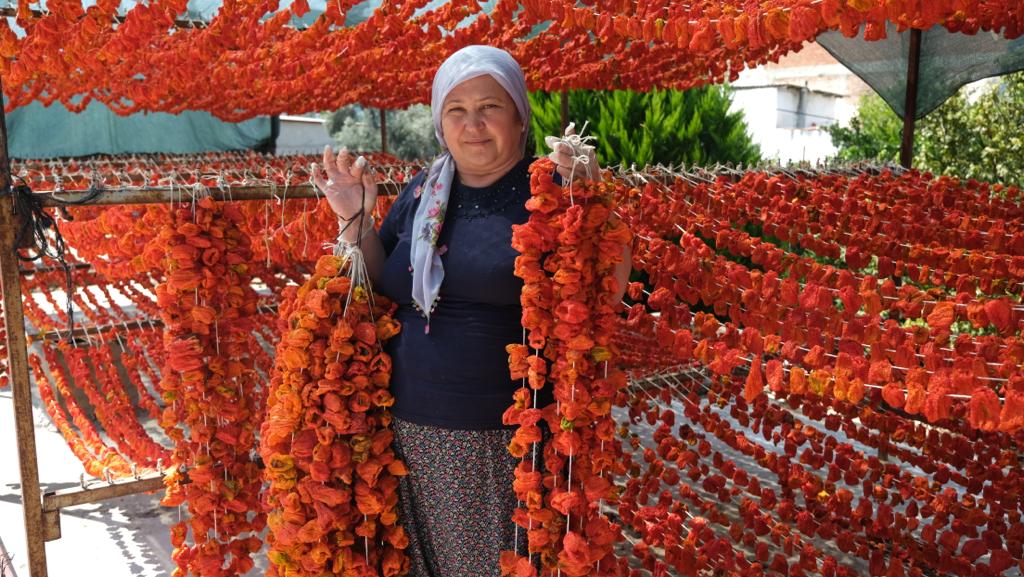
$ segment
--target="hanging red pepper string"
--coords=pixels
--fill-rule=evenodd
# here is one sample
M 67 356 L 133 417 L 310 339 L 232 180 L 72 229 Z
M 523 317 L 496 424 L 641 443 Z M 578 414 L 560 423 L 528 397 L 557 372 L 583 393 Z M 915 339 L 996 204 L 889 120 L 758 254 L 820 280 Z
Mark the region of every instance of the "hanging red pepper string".
M 146 355 L 146 348 L 158 344 L 151 340 L 144 345 L 135 333 L 123 334 L 123 347 L 121 351 L 121 361 L 136 392 L 138 405 L 145 410 L 153 421 L 158 422 L 163 409 L 153 393 L 147 383 L 155 387 L 159 380 Z M 154 333 L 157 331 L 149 330 Z
M 166 281 L 155 290 L 164 325 L 165 362 L 159 387 L 166 407 L 160 422 L 175 445 L 171 461 L 176 470 L 165 479 L 168 489 L 163 501 L 166 505 L 187 506 L 189 517 L 172 528 L 176 574 L 217 575 L 242 575 L 253 567 L 252 555 L 262 546 L 258 535 L 266 523 L 260 507 L 261 474 L 251 454 L 256 443 L 258 385 L 250 365 L 249 337 L 256 300 L 247 263 L 251 258 L 251 240 L 240 230 L 241 214 L 231 203 L 217 203 L 207 196 L 194 204 L 175 207 L 155 241 L 159 250 L 146 250 L 147 268 L 162 269 Z
M 667 266 L 663 257 L 664 255 L 657 257 L 658 262 L 657 266 L 659 272 L 672 271 L 672 266 Z M 720 294 L 711 293 L 709 302 L 713 302 L 716 303 L 716 307 L 721 302 L 720 298 L 722 298 Z M 726 260 L 724 260 L 720 257 L 715 257 L 720 261 L 729 266 L 738 267 L 737 265 L 730 263 Z M 735 278 L 732 274 L 719 274 L 715 276 Z M 872 372 L 870 376 L 865 373 L 861 373 L 862 376 L 859 378 L 866 378 L 871 376 L 875 373 Z M 672 282 L 676 282 L 675 286 L 678 290 L 679 285 L 677 280 L 673 280 Z M 904 361 L 899 364 L 906 366 L 910 363 Z M 974 389 L 968 388 L 964 393 L 969 393 Z M 801 360 L 799 356 L 793 360 L 799 361 Z M 745 320 L 749 322 L 748 323 L 754 319 L 749 318 Z M 998 367 L 1004 367 L 1008 365 L 995 365 Z M 735 298 L 738 302 L 738 294 L 732 298 Z M 842 364 L 843 360 L 841 355 L 839 359 Z M 735 313 L 730 313 L 731 316 L 735 317 Z M 1012 351 L 1008 347 L 1005 351 Z M 928 372 L 934 372 L 934 368 Z M 916 365 L 916 361 L 914 359 L 914 366 Z M 781 327 L 785 327 L 787 325 L 781 325 Z M 684 276 L 684 278 L 689 278 L 688 276 Z M 831 305 L 829 300 L 828 306 Z M 873 365 L 872 366 L 872 371 L 874 370 Z M 982 375 L 986 374 L 983 371 Z M 705 297 L 707 301 L 707 299 L 710 297 Z M 700 290 L 706 290 L 701 288 Z M 784 351 L 785 346 L 782 350 Z M 702 250 L 707 250 L 706 248 Z M 772 330 L 777 330 L 776 328 Z M 664 304 L 662 307 L 664 308 Z
M 518 509 L 512 519 L 527 532 L 530 553 L 541 553 L 541 575 L 609 575 L 621 572 L 625 559 L 617 559 L 612 548 L 619 530 L 597 508 L 598 502 L 612 498 L 610 475 L 623 473 L 620 445 L 615 440 L 610 406 L 625 383 L 625 374 L 605 364 L 616 356 L 610 335 L 615 328 L 615 304 L 609 300 L 616 289 L 613 271 L 630 233 L 621 222 L 612 218 L 615 185 L 600 183 L 575 184 L 566 190 L 552 182 L 553 165 L 545 159 L 531 165 L 531 199 L 526 203 L 531 215 L 526 225 L 513 227 L 513 245 L 521 254 L 516 263 L 516 274 L 524 279 L 523 321 L 534 356 L 525 345 L 510 345 L 510 368 L 514 379 L 526 377 L 531 389 L 552 386 L 556 403 L 547 407 L 530 407 L 528 388 L 521 389 L 503 419 L 505 423 L 520 425 L 508 450 L 516 457 L 523 457 L 542 438 L 538 423 L 542 418 L 554 434 L 544 449 L 544 473 L 535 470 L 531 460 L 524 460 L 517 469 L 516 495 L 525 506 Z M 529 558 L 508 550 L 501 555 L 502 574 L 536 574 Z
M 942 26 L 953 32 L 993 31 L 1013 40 L 1024 32 L 1020 7 L 1014 0 L 933 1 L 929 2 L 862 0 L 777 0 L 752 6 L 737 0 L 707 0 L 682 4 L 665 1 L 611 2 L 580 6 L 545 0 L 500 1 L 485 15 L 475 2 L 453 2 L 428 9 L 425 2 L 383 3 L 358 25 L 344 25 L 353 1 L 328 2 L 315 22 L 301 31 L 289 26 L 295 16 L 308 12 L 307 1 L 267 14 L 266 7 L 240 5 L 220 10 L 203 28 L 169 26 L 183 10 L 178 1 L 135 5 L 122 20 L 111 17 L 117 8 L 107 1 L 83 11 L 81 5 L 58 6 L 36 19 L 27 1 L 21 0 L 16 24 L 26 32 L 20 38 L 6 21 L 0 22 L 0 71 L 8 81 L 11 109 L 37 100 L 47 105 L 56 101 L 79 111 L 95 98 L 117 112 L 207 110 L 228 121 L 256 116 L 333 109 L 355 102 L 372 107 L 402 107 L 427 100 L 430 80 L 439 63 L 458 47 L 488 42 L 509 49 L 526 70 L 530 88 L 553 90 L 580 88 L 649 90 L 653 88 L 685 88 L 732 79 L 745 67 L 776 60 L 830 29 L 869 40 L 884 39 L 888 23 L 900 29 Z M 551 58 L 551 46 L 569 46 L 575 58 Z M 334 73 L 339 64 L 352 72 L 339 84 Z M 212 80 L 221 90 L 207 90 Z
M 47 389 L 48 405 L 57 402 L 51 385 L 56 388 L 68 412 L 85 448 L 73 447 L 73 452 L 80 458 L 90 474 L 97 477 L 120 477 L 130 474 L 131 468 L 128 462 L 115 450 L 109 447 L 100 437 L 92 421 L 80 408 L 69 384 L 77 381 L 78 376 L 73 373 L 75 365 L 69 363 L 70 370 L 59 360 L 57 347 L 43 347 L 47 368 L 44 370 L 36 355 L 30 355 L 37 359 L 31 363 L 36 381 L 42 393 L 43 388 Z M 75 435 L 65 425 L 62 429 L 62 433 L 74 439 Z M 61 350 L 67 359 L 70 348 L 61 344 Z M 72 445 L 80 445 L 72 440 Z M 58 421 L 65 421 L 59 417 Z
M 278 322 L 280 337 L 271 378 L 266 419 L 262 425 L 260 450 L 266 465 L 264 476 L 270 483 L 264 497 L 269 517 L 270 575 L 321 575 L 325 571 L 392 577 L 407 573 L 410 563 L 403 551 L 409 543 L 404 527 L 398 523 L 398 477 L 407 474 L 405 466 L 393 453 L 390 407 L 394 400 L 388 391 L 391 362 L 382 345 L 400 330 L 392 316 L 394 305 L 382 297 L 371 293 L 360 265 L 359 252 L 319 258 L 313 275 L 300 287 L 290 286 L 282 296 Z

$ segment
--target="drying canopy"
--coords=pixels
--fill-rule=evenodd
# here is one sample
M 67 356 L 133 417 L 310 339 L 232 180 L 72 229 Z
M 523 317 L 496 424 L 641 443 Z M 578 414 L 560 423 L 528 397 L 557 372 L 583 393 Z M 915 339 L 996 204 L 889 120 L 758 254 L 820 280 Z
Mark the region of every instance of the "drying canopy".
M 465 45 L 485 43 L 508 49 L 525 68 L 530 90 L 684 88 L 731 79 L 743 68 L 774 60 L 828 31 L 871 38 L 891 23 L 897 30 L 938 26 L 955 33 L 992 32 L 1012 41 L 1024 34 L 1024 4 L 1019 0 L 704 0 L 685 2 L 670 0 L 516 0 L 427 2 L 423 0 L 320 1 L 231 0 L 218 4 L 189 3 L 185 0 L 153 0 L 127 7 L 119 0 L 102 0 L 86 6 L 79 0 L 51 0 L 43 11 L 35 1 L 19 0 L 0 21 L 0 69 L 10 109 L 33 101 L 60 102 L 75 111 L 96 100 L 106 103 L 115 113 L 207 111 L 226 121 L 258 116 L 335 109 L 350 102 L 391 109 L 429 101 L 431 75 L 446 56 Z
M 933 110 L 965 84 L 987 77 L 1001 75 L 1024 69 L 1024 36 L 1010 39 L 1000 34 L 982 31 L 974 34 L 951 33 L 946 28 L 935 26 L 923 32 L 921 39 L 916 118 L 922 118 Z M 910 31 L 898 31 L 895 25 L 889 22 L 885 28 L 877 28 L 876 38 L 864 33 L 871 42 L 864 42 L 864 36 L 848 37 L 838 32 L 826 32 L 817 38 L 818 43 L 875 90 L 899 116 L 903 118 L 906 100 L 909 41 Z

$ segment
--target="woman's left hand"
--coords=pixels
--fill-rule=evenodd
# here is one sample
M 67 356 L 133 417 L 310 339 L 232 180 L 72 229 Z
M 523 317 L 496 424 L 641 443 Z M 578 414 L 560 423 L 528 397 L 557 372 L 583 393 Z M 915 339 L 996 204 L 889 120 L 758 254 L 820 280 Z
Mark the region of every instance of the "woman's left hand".
M 600 179 L 600 169 L 594 147 L 586 143 L 575 134 L 574 126 L 570 123 L 565 132 L 565 137 L 547 136 L 544 141 L 554 149 L 547 157 L 555 163 L 557 172 L 562 176 L 564 184 L 576 179 L 592 180 Z

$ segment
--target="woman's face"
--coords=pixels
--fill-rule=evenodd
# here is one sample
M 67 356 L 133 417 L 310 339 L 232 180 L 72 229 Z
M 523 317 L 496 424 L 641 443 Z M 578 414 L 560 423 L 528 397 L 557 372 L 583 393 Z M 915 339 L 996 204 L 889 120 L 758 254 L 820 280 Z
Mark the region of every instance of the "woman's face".
M 498 178 L 524 157 L 521 142 L 523 135 L 523 123 L 511 97 L 491 75 L 483 75 L 463 82 L 455 87 L 447 96 L 442 106 L 441 117 L 442 132 L 463 182 L 472 186 L 489 184 L 489 177 Z

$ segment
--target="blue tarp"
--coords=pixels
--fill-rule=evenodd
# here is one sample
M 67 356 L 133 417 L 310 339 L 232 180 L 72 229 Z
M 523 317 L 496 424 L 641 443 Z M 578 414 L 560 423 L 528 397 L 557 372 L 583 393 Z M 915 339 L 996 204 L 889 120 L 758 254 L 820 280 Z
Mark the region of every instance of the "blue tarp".
M 125 116 L 118 116 L 103 104 L 93 100 L 81 114 L 73 114 L 59 103 L 46 107 L 37 102 L 19 108 L 7 114 L 9 156 L 14 158 L 31 159 L 102 154 L 153 153 L 187 153 L 258 148 L 271 138 L 271 118 L 263 116 L 239 123 L 224 122 L 206 112 L 188 111 L 175 115 L 164 113 L 142 113 Z

